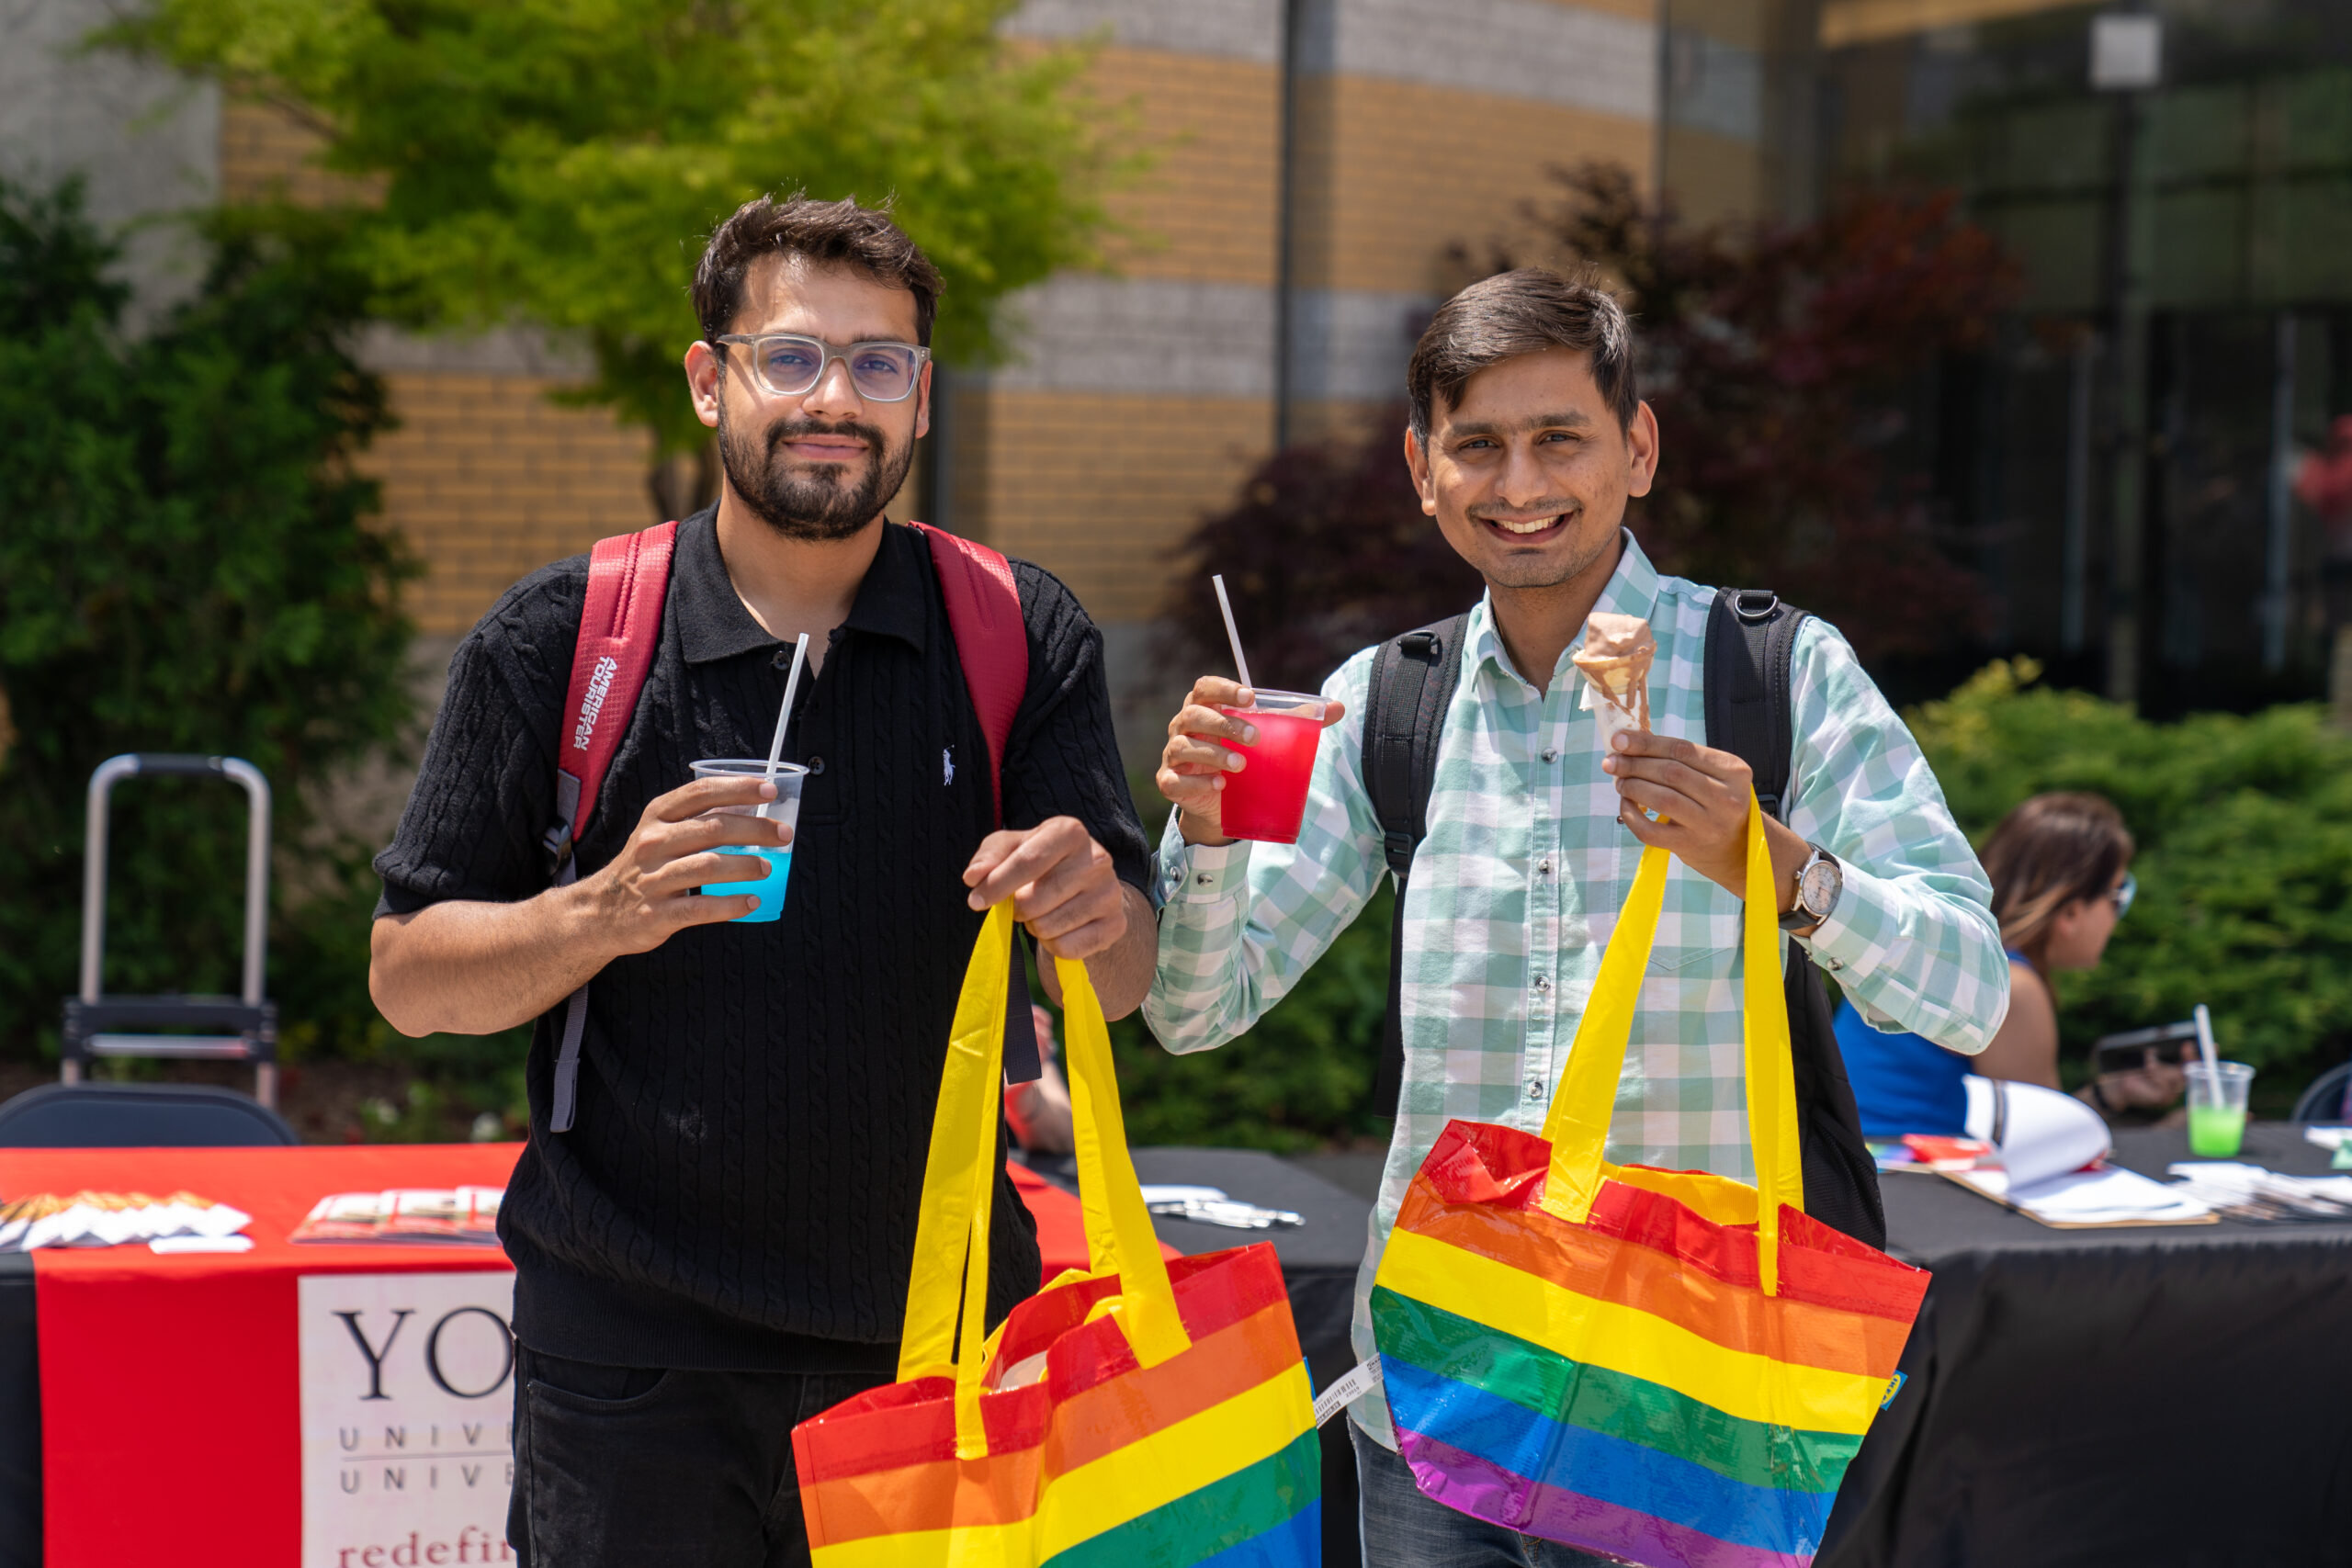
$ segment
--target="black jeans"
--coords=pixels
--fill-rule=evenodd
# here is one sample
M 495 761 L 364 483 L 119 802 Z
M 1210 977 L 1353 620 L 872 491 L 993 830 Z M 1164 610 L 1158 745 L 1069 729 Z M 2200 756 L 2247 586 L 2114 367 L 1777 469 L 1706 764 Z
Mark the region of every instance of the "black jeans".
M 562 1359 L 519 1348 L 514 1434 L 516 1472 L 507 1526 L 508 1540 L 526 1568 L 784 1568 L 810 1562 L 790 1442 L 793 1426 L 864 1390 L 893 1381 L 888 1374 L 743 1372 L 608 1367 Z

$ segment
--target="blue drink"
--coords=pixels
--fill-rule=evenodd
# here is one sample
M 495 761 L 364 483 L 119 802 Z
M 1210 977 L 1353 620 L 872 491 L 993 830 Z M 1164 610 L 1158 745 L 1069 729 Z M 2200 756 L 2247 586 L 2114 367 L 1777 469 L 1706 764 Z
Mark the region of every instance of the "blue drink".
M 775 847 L 726 844 L 715 846 L 718 852 L 753 856 L 764 863 L 765 874 L 758 879 L 706 884 L 699 891 L 706 897 L 755 897 L 758 901 L 752 912 L 733 918 L 733 923 L 765 923 L 779 918 L 788 886 L 793 852 L 790 845 Z M 807 769 L 797 764 L 778 763 L 771 778 L 777 790 L 776 799 L 756 807 L 718 807 L 718 815 L 752 816 L 795 828 Z M 759 778 L 770 775 L 764 760 L 699 760 L 692 764 L 695 778 Z
M 752 912 L 735 918 L 735 923 L 773 921 L 780 916 L 790 875 L 792 854 L 790 848 L 774 851 L 734 845 L 718 846 L 718 852 L 747 855 L 764 861 L 768 874 L 758 881 L 736 881 L 706 885 L 704 894 L 713 896 L 756 896 L 760 901 Z

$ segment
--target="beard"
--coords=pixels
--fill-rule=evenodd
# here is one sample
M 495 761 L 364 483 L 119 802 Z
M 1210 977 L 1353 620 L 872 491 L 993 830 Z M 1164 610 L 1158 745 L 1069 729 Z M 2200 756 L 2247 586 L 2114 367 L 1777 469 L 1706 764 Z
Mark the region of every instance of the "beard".
M 758 430 L 740 428 L 728 420 L 722 402 L 718 431 L 720 459 L 729 484 L 754 514 L 786 538 L 820 542 L 850 537 L 864 528 L 902 485 L 912 461 L 912 442 L 894 448 L 876 427 L 854 421 L 826 422 L 794 417 Z M 795 472 L 778 450 L 786 441 L 811 434 L 845 434 L 865 441 L 867 448 L 862 477 L 852 480 L 850 464 L 820 464 Z

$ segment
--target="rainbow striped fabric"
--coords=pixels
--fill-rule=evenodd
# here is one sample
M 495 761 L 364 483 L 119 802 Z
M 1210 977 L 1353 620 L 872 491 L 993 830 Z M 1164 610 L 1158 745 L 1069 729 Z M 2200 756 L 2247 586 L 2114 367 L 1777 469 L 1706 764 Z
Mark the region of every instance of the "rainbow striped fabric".
M 1374 1329 L 1399 1446 L 1426 1494 L 1461 1510 L 1543 1537 L 1644 1564 L 1746 1568 L 1808 1563 L 1821 1539 L 1841 1478 L 1888 1389 L 1928 1278 L 1794 1212 L 1782 1213 L 1779 1295 L 1760 1292 L 1754 1226 L 1719 1226 L 1658 1187 L 1714 1179 L 1618 1168 L 1581 1226 L 1561 1220 L 1532 1202 L 1551 1152 L 1544 1140 L 1497 1125 L 1453 1122 L 1408 1190 L 1371 1299 Z
M 1265 1244 L 1171 1261 L 1162 1258 L 1126 1146 L 1106 1029 L 1084 965 L 1059 959 L 1080 1189 L 1091 1269 L 1062 1275 L 983 1340 L 978 1304 L 986 1299 L 991 1197 L 998 1180 L 1002 1041 L 1012 929 L 1010 901 L 992 909 L 970 964 L 947 1052 L 919 1222 L 898 1380 L 797 1425 L 792 1436 L 809 1545 L 817 1568 L 1310 1568 L 1320 1562 L 1320 1461 L 1310 1387 L 1274 1248 Z
M 1758 1183 L 1606 1163 L 1602 1148 L 1665 888 L 1667 854 L 1645 849 L 1541 1136 L 1486 1122 L 1451 1122 L 1410 1184 L 1375 1277 L 1370 1312 L 1398 1447 L 1425 1495 L 1481 1519 L 1649 1568 L 1805 1568 L 1818 1550 L 1840 1482 L 1893 1382 L 1929 1277 L 1806 1216 L 1777 927 L 1768 897 L 1747 901 L 1742 934 L 1747 1090 Z M 1750 889 L 1775 886 L 1760 815 L 1751 801 L 1747 872 Z
M 1111 1317 L 1084 1321 L 1098 1302 L 1117 1292 L 1117 1280 L 1076 1278 L 1023 1304 L 1008 1318 L 992 1365 L 1012 1368 L 1042 1354 L 1045 1375 L 1036 1382 L 980 1395 L 989 1452 L 977 1460 L 956 1458 L 953 1379 L 935 1377 L 862 1394 L 797 1428 L 793 1436 L 810 1545 L 817 1568 L 876 1568 L 916 1564 L 1069 1568 L 1301 1568 L 1320 1562 L 1320 1472 L 1310 1388 L 1273 1248 L 1261 1245 L 1170 1262 L 1169 1271 L 1193 1348 L 1153 1368 L 1141 1368 Z

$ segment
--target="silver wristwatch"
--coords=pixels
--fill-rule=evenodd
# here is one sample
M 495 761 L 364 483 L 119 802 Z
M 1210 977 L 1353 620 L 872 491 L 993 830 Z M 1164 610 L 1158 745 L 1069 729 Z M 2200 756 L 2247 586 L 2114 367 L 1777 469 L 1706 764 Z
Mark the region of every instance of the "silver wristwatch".
M 1794 907 L 1778 919 L 1782 929 L 1799 932 L 1816 926 L 1832 913 L 1842 892 L 1843 878 L 1841 863 L 1817 844 L 1808 844 L 1810 854 L 1797 874 Z

